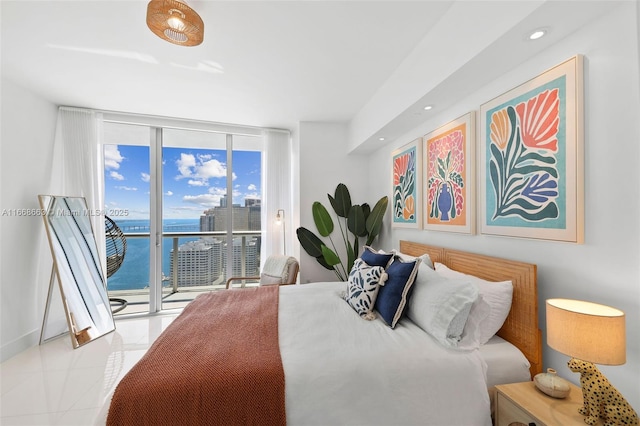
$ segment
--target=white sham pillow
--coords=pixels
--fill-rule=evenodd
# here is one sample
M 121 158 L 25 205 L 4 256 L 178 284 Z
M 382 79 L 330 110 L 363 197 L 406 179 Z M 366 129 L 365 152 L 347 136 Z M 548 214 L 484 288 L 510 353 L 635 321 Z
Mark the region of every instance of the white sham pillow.
M 513 286 L 511 281 L 491 282 L 472 275 L 466 274 L 450 269 L 446 265 L 436 262 L 435 267 L 436 272 L 447 278 L 456 279 L 466 279 L 476 286 L 479 292 L 479 298 L 489 306 L 489 312 L 486 318 L 479 321 L 480 327 L 478 337 L 480 344 L 484 344 L 494 335 L 499 331 L 507 317 L 511 308 L 513 293 Z M 471 309 L 470 318 L 476 312 L 482 311 Z
M 417 277 L 414 283 L 412 295 L 408 302 L 407 311 L 408 318 L 446 347 L 457 348 L 461 342 L 470 311 L 479 294 L 478 289 L 467 280 L 449 279 L 440 275 L 426 265 L 420 264 Z M 475 339 L 475 334 L 465 341 L 464 347 L 475 345 L 471 339 Z
M 421 259 L 422 264 L 424 264 L 430 268 L 434 270 L 434 266 L 429 254 L 424 254 L 420 256 L 416 257 L 401 252 L 397 252 L 396 254 L 405 261 L 411 261 L 417 258 Z

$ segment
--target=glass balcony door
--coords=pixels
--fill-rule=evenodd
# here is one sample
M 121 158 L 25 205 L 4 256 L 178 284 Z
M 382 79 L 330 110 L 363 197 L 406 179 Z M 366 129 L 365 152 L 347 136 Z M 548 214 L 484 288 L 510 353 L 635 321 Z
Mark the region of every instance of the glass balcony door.
M 244 136 L 211 132 L 105 123 L 105 198 L 107 205 L 120 206 L 129 211 L 126 217 L 114 218 L 127 237 L 127 253 L 121 270 L 108 279 L 109 297 L 127 300 L 128 306 L 121 313 L 154 312 L 164 309 L 181 308 L 202 292 L 223 289 L 229 276 L 258 276 L 260 262 L 261 172 L 261 139 L 256 136 Z
M 103 144 L 105 195 L 105 215 L 112 219 L 124 234 L 126 245 L 124 260 L 118 269 L 107 277 L 107 288 L 112 304 L 112 309 L 116 310 L 126 302 L 126 308 L 120 313 L 149 312 L 150 289 L 152 288 L 150 254 L 151 217 L 150 213 L 151 193 L 151 127 L 117 123 L 104 123 L 104 146 Z M 120 242 L 112 241 L 107 235 L 107 244 L 120 245 Z

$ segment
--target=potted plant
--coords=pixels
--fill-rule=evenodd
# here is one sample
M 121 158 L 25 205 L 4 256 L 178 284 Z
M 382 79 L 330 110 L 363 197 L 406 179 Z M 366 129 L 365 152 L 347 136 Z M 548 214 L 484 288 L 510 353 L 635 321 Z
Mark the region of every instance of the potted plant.
M 301 227 L 296 230 L 297 237 L 306 253 L 313 257 L 326 269 L 333 270 L 338 278 L 342 281 L 347 281 L 349 273 L 357 256 L 360 245 L 360 238 L 366 238 L 365 245 L 371 245 L 380 232 L 384 215 L 388 205 L 388 196 L 383 196 L 376 204 L 372 210 L 367 203 L 352 205 L 350 193 L 346 185 L 339 183 L 335 190 L 334 196 L 327 194 L 328 198 L 337 218 L 338 225 L 347 256 L 345 261 L 339 256 L 332 235 L 334 228 L 334 220 L 325 206 L 321 202 L 315 201 L 312 206 L 313 219 L 320 237 L 307 228 Z M 321 237 L 328 238 L 331 247 L 323 241 Z

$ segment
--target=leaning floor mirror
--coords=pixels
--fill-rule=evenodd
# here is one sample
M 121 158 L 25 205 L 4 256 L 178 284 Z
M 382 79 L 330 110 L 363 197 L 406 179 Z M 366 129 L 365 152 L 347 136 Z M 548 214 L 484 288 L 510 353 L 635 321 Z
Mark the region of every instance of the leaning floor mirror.
M 47 195 L 38 195 L 53 260 L 53 266 L 43 324 L 41 343 L 46 339 L 46 329 L 51 305 L 54 281 L 58 281 L 61 299 L 72 344 L 76 348 L 115 330 L 115 324 L 107 294 L 106 283 L 102 270 L 97 244 L 92 229 L 90 217 L 85 198 Z

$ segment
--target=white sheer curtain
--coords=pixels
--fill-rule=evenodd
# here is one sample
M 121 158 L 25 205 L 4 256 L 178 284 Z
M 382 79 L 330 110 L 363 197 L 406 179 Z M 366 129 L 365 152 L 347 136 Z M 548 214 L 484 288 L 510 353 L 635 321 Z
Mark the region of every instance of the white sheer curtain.
M 291 220 L 293 211 L 292 194 L 292 141 L 290 131 L 265 129 L 263 133 L 263 141 L 264 145 L 262 171 L 262 242 L 261 257 L 264 261 L 270 254 L 293 254 L 293 248 L 294 234 Z M 276 216 L 279 209 L 284 211 L 283 221 L 279 224 L 276 223 Z
M 101 150 L 102 126 L 102 114 L 91 110 L 68 107 L 59 107 L 54 144 L 51 187 L 52 195 L 85 197 L 100 255 L 103 265 L 103 273 L 106 269 L 105 250 L 105 221 L 103 212 L 104 208 L 104 185 L 103 158 Z

